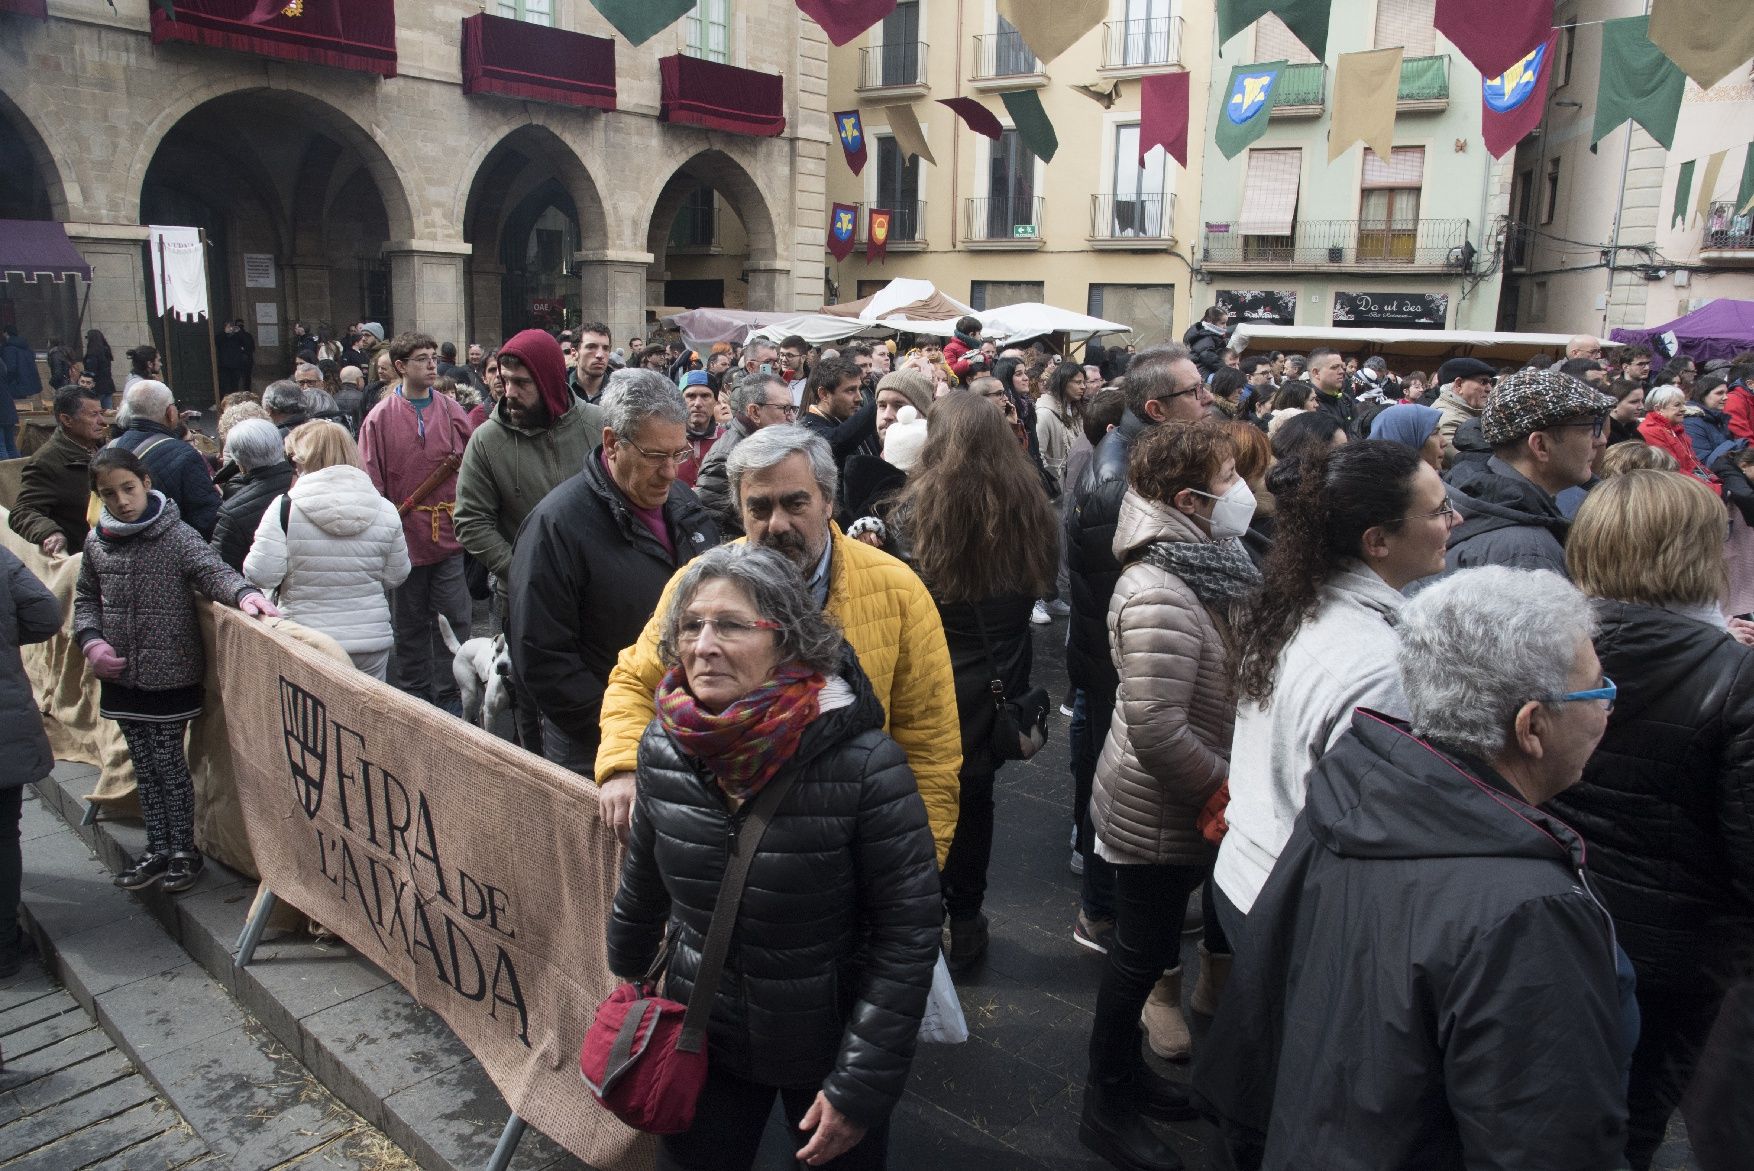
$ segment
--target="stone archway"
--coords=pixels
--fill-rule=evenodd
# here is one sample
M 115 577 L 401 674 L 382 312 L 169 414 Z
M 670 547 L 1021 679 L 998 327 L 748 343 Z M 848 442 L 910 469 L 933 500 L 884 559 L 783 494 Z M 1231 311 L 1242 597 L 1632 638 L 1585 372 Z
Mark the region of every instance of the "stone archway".
M 767 197 L 740 161 L 720 150 L 708 149 L 691 156 L 674 170 L 659 191 L 647 232 L 647 248 L 653 258 L 648 271 L 647 304 L 691 307 L 704 304 L 761 310 L 789 308 L 789 287 L 782 288 L 782 277 L 789 281 L 789 267 L 782 264 L 774 214 Z M 719 300 L 711 300 L 715 284 L 722 291 Z
M 0 93 L 0 219 L 65 221 L 68 205 L 60 169 L 49 148 L 25 114 L 5 95 Z M 36 348 L 67 342 L 81 346 L 81 296 L 85 286 L 77 277 L 58 281 L 45 277 L 0 274 L 0 318 Z

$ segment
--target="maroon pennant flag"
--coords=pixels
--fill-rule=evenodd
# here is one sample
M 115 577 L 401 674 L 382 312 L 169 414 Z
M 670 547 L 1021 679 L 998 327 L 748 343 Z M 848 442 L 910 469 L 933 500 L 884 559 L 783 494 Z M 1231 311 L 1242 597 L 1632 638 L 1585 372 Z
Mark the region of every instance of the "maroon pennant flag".
M 1142 168 L 1146 152 L 1152 147 L 1160 145 L 1185 169 L 1187 165 L 1187 152 L 1189 121 L 1190 73 L 1183 71 L 1151 75 L 1143 77 L 1140 97 L 1139 160 Z
M 1434 25 L 1485 78 L 1499 77 L 1525 58 L 1547 37 L 1552 25 L 1554 0 L 1517 0 L 1514 4 L 1500 0 L 1436 0 Z
M 884 260 L 892 221 L 892 211 L 884 209 L 870 208 L 868 214 L 868 232 L 867 247 L 865 255 L 867 262 L 874 260 Z
M 796 6 L 822 28 L 834 45 L 843 46 L 881 21 L 896 7 L 897 0 L 796 0 Z
M 995 141 L 999 140 L 1003 132 L 1003 126 L 994 114 L 975 99 L 968 97 L 959 97 L 951 99 L 938 99 L 939 104 L 943 104 L 955 112 L 972 131 Z
M 1559 30 L 1550 30 L 1547 38 L 1501 74 L 1485 77 L 1483 81 L 1482 121 L 1484 145 L 1492 157 L 1501 158 L 1540 124 L 1543 115 L 1559 37 Z
M 837 262 L 844 261 L 853 250 L 856 232 L 857 208 L 855 204 L 833 203 L 831 210 L 827 243 L 827 249 Z

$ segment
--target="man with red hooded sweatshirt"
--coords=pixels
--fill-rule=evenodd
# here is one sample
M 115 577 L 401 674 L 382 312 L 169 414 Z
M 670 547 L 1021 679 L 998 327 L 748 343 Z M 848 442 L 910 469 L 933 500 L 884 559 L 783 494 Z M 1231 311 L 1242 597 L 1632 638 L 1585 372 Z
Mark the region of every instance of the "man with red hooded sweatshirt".
M 1733 437 L 1754 441 L 1754 363 L 1734 366 L 1729 370 L 1730 389 L 1724 409 L 1729 417 L 1728 428 Z

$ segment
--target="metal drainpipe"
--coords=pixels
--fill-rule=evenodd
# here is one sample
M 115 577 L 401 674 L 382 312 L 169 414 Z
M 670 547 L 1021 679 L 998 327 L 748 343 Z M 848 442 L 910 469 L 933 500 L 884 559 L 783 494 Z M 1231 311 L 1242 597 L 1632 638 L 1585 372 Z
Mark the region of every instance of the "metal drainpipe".
M 1607 278 L 1605 303 L 1602 317 L 1601 336 L 1606 337 L 1609 329 L 1608 321 L 1612 308 L 1612 300 L 1618 256 L 1624 200 L 1629 164 L 1631 141 L 1636 123 L 1629 121 L 1625 126 L 1626 136 L 1611 238 L 1611 243 L 1607 264 Z M 1645 0 L 1644 15 L 1648 17 L 1650 10 L 1650 0 Z

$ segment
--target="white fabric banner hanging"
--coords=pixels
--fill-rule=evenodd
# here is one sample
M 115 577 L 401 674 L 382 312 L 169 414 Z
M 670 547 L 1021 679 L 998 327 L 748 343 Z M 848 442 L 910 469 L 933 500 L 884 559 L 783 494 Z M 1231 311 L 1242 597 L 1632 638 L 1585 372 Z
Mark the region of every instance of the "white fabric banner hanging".
M 193 320 L 207 316 L 209 312 L 204 248 L 197 227 L 149 226 L 149 245 L 154 291 L 158 314 L 173 313 L 180 319 Z

